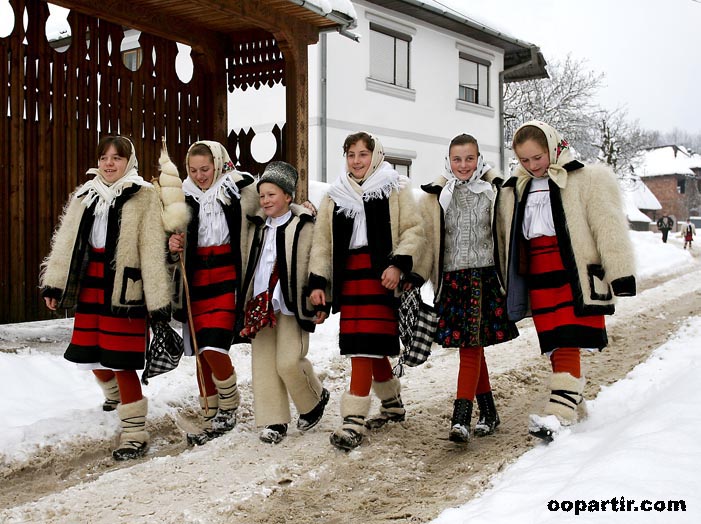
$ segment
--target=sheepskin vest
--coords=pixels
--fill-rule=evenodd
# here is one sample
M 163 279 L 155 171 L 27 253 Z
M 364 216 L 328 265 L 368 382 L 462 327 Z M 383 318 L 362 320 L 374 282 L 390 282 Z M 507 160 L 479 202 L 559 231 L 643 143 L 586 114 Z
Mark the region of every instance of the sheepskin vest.
M 426 238 L 427 249 L 423 250 L 414 271 L 425 280 L 430 280 L 433 286 L 435 299 L 439 298 L 443 279 L 445 226 L 445 214 L 437 199 L 447 181 L 444 176 L 440 176 L 430 183 L 421 186 L 421 189 L 427 193 L 420 198 L 419 205 L 420 212 Z M 496 169 L 490 169 L 482 178 L 491 184 L 496 194 L 504 181 Z M 494 205 L 492 205 L 490 226 L 493 237 Z M 493 248 L 495 262 L 497 258 L 496 248 Z
M 292 216 L 288 222 L 278 227 L 275 240 L 276 246 L 278 276 L 286 307 L 293 312 L 300 327 L 309 332 L 314 332 L 316 326 L 313 322 L 315 310 L 309 301 L 309 291 L 307 287 L 307 281 L 309 274 L 309 262 L 314 230 L 314 219 L 307 209 L 297 204 L 291 204 Z M 253 296 L 253 282 L 261 251 L 266 217 L 261 211 L 253 217 L 248 217 L 249 228 L 247 256 L 248 261 L 243 284 L 243 304 L 247 303 Z
M 388 266 L 393 265 L 401 270 L 407 278 L 412 271 L 414 262 L 425 247 L 424 234 L 417 207 L 410 187 L 392 191 L 389 198 L 372 200 L 364 204 L 368 226 L 368 245 L 370 249 L 373 271 L 377 273 L 378 278 Z M 339 299 L 343 272 L 347 258 L 352 230 L 352 220 L 336 212 L 336 205 L 327 195 L 323 199 L 318 212 L 310 261 L 310 271 L 309 286 L 311 290 L 320 289 L 325 290 L 327 303 L 331 303 L 335 312 L 340 308 Z M 399 295 L 399 287 L 395 292 Z
M 162 206 L 155 188 L 150 185 L 140 186 L 135 184 L 125 188 L 109 210 L 107 232 L 105 275 L 112 306 L 126 308 L 145 306 L 151 312 L 167 309 L 170 303 L 170 288 L 166 260 L 166 238 L 161 219 Z M 94 220 L 94 206 L 86 209 L 82 203 L 83 197 L 76 197 L 77 190 L 69 200 L 52 241 L 51 252 L 42 264 L 40 280 L 43 296 L 58 299 L 60 308 L 72 308 L 76 306 L 79 291 L 86 267 L 89 248 L 88 240 Z
M 568 171 L 567 185 L 563 190 L 549 180 L 551 207 L 561 256 L 573 291 L 575 315 L 614 314 L 614 295 L 630 296 L 635 294 L 635 271 L 634 256 L 617 181 L 612 171 L 605 165 L 585 166 L 576 161 L 564 166 Z M 520 200 L 516 188 L 516 177 L 511 177 L 504 185 L 497 198 L 496 235 L 498 266 L 507 288 L 507 307 L 510 319 L 516 321 L 530 314 L 530 306 L 525 282 L 523 264 L 526 260 L 525 240 L 521 232 L 526 198 Z M 525 187 L 524 195 L 528 194 L 530 183 Z

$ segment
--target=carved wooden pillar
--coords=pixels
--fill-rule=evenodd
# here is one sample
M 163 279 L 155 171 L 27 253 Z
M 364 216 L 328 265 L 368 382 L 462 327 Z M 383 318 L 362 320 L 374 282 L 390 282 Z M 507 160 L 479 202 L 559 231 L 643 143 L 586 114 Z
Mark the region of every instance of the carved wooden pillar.
M 202 104 L 204 108 L 202 114 L 206 115 L 205 122 L 206 129 L 202 130 L 200 139 L 213 140 L 226 145 L 228 137 L 228 115 L 227 96 L 226 63 L 224 54 L 221 49 L 209 49 L 200 53 L 193 48 L 191 55 L 194 63 L 205 71 L 205 91 L 202 95 Z
M 307 50 L 308 42 L 302 38 L 282 41 L 278 39 L 278 45 L 284 56 L 285 60 L 286 108 L 286 148 L 285 155 L 287 162 L 295 166 L 299 174 L 296 196 L 296 202 L 302 202 L 308 199 L 308 179 L 309 153 L 308 144 L 309 140 L 308 127 L 308 63 Z

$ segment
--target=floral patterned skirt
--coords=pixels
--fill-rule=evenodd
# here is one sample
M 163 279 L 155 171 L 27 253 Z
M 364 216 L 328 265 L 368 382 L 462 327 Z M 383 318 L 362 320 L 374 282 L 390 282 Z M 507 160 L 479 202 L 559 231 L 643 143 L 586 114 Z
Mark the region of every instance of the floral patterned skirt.
M 516 338 L 519 333 L 514 323 L 508 320 L 505 304 L 506 297 L 502 294 L 495 266 L 472 268 L 444 273 L 440 297 L 436 305 L 439 321 L 435 341 L 445 347 L 468 347 L 493 345 Z

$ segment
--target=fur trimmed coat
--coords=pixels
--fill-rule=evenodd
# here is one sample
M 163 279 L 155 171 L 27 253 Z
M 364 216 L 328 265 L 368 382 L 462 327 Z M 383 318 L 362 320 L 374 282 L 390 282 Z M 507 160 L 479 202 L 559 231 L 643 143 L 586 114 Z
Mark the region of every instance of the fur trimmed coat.
M 156 190 L 151 184 L 141 186 L 134 184 L 125 188 L 109 211 L 107 231 L 105 275 L 108 287 L 106 291 L 113 307 L 129 308 L 145 306 L 152 316 L 169 318 L 170 292 L 169 276 L 166 264 L 166 236 L 161 219 L 162 205 Z M 81 283 L 83 279 L 89 250 L 88 242 L 94 220 L 94 205 L 87 209 L 82 203 L 83 197 L 76 197 L 80 187 L 70 197 L 53 238 L 50 253 L 42 263 L 40 282 L 43 296 L 57 299 L 59 308 L 72 308 L 76 306 Z
M 255 180 L 252 176 L 236 172 L 231 175 L 240 192 L 240 199 L 233 195 L 229 194 L 230 205 L 225 205 L 219 202 L 223 209 L 229 231 L 232 252 L 237 278 L 236 302 L 237 318 L 239 320 L 243 306 L 241 298 L 241 283 L 243 279 L 243 271 L 247 263 L 249 226 L 246 216 L 255 214 L 259 206 L 259 196 L 254 184 Z M 199 204 L 191 196 L 186 196 L 185 201 L 190 210 L 190 221 L 187 227 L 185 247 L 185 265 L 188 282 L 194 282 L 194 268 L 187 261 L 196 257 L 198 242 L 199 218 Z M 187 312 L 185 304 L 180 268 L 177 264 L 173 266 L 175 287 L 173 294 L 174 318 L 183 323 L 187 321 Z
M 291 204 L 292 217 L 288 222 L 277 228 L 276 238 L 277 267 L 279 280 L 286 307 L 293 312 L 300 327 L 309 332 L 314 332 L 316 325 L 313 321 L 316 313 L 309 300 L 309 291 L 307 285 L 310 255 L 314 231 L 314 218 L 305 207 L 297 204 Z M 262 248 L 266 217 L 261 209 L 257 215 L 248 217 L 249 227 L 247 257 L 248 261 L 242 288 L 243 306 L 253 297 L 253 281 Z
M 422 253 L 414 270 L 424 280 L 430 280 L 433 286 L 435 299 L 440 296 L 443 274 L 443 266 L 445 227 L 445 214 L 438 200 L 440 194 L 447 181 L 446 177 L 440 176 L 430 183 L 420 186 L 425 193 L 419 200 L 419 207 L 426 240 L 426 249 Z M 501 175 L 496 169 L 491 169 L 481 178 L 491 184 L 496 195 L 503 182 Z M 492 225 L 494 220 L 495 206 L 491 206 Z M 496 248 L 495 250 L 495 262 L 497 259 Z
M 576 161 L 564 166 L 568 170 L 567 185 L 563 190 L 549 179 L 550 201 L 560 251 L 574 297 L 574 310 L 576 315 L 614 314 L 614 296 L 633 296 L 636 292 L 634 255 L 628 232 L 628 226 L 623 210 L 620 192 L 614 173 L 605 165 L 583 165 Z M 507 308 L 510 320 L 517 321 L 531 314 L 527 288 L 522 264 L 527 263 L 526 242 L 521 232 L 526 199 L 519 199 L 516 188 L 517 177 L 511 177 L 504 184 L 497 197 L 495 228 L 496 249 L 501 277 L 507 288 Z M 530 181 L 523 191 L 528 194 Z
M 405 279 L 409 278 L 413 270 L 413 266 L 419 255 L 425 248 L 424 232 L 411 187 L 407 187 L 400 190 L 394 190 L 388 198 L 370 200 L 364 204 L 368 227 L 368 244 L 370 248 L 373 270 L 379 279 L 384 270 L 391 264 L 400 269 Z M 331 303 L 334 311 L 339 311 L 340 305 L 339 300 L 342 281 L 338 276 L 342 274 L 347 259 L 352 228 L 352 220 L 337 212 L 337 205 L 327 194 L 321 202 L 317 217 L 310 260 L 310 270 L 309 286 L 310 290 L 321 289 L 325 291 L 327 305 Z M 395 291 L 396 296 L 400 291 L 400 285 Z

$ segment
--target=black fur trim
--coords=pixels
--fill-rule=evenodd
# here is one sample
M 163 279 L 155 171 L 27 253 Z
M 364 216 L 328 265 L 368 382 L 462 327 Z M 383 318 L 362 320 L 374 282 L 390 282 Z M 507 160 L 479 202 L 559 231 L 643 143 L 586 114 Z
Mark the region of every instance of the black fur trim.
M 171 318 L 171 310 L 170 306 L 166 306 L 166 307 L 155 310 L 149 312 L 150 320 L 152 323 L 159 322 L 169 322 Z
M 311 273 L 308 280 L 308 289 L 313 290 L 318 289 L 325 290 L 328 284 L 328 280 L 321 276 Z
M 400 269 L 403 274 L 407 275 L 411 272 L 413 265 L 413 258 L 409 255 L 395 255 L 390 257 L 389 261 L 389 265 L 392 265 Z
M 45 298 L 53 298 L 57 300 L 60 300 L 63 294 L 63 292 L 61 289 L 52 287 L 44 287 L 41 292 L 41 296 Z
M 612 289 L 615 295 L 623 297 L 636 295 L 636 282 L 634 276 L 627 276 L 615 280 L 611 282 Z

